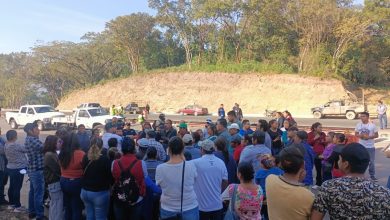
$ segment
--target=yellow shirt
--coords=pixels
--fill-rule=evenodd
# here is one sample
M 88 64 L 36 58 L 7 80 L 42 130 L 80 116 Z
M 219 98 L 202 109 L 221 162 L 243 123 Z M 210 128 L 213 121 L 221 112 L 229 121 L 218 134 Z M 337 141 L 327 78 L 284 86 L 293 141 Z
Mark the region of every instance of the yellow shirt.
M 282 180 L 279 176 L 273 175 L 269 175 L 266 180 L 266 198 L 267 202 L 269 219 L 274 220 L 305 220 L 310 219 L 311 210 L 314 200 L 314 196 L 312 192 L 307 189 L 303 186 L 295 185 L 288 183 Z

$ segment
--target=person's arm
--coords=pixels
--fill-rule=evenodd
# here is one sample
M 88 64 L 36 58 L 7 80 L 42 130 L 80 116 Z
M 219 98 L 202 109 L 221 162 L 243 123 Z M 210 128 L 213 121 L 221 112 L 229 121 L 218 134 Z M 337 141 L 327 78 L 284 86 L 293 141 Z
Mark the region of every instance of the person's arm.
M 146 163 L 143 159 L 141 162 L 141 163 L 144 176 L 144 178 L 147 178 L 148 176 L 147 168 Z
M 223 201 L 228 200 L 230 200 L 231 199 L 231 195 L 233 190 L 232 190 L 234 186 L 234 184 L 230 184 L 224 191 L 221 196 Z
M 316 145 L 315 144 L 315 140 L 314 135 L 311 131 L 308 135 L 308 138 L 307 143 L 312 146 Z
M 145 183 L 146 187 L 150 188 L 153 192 L 154 193 L 159 194 L 163 193 L 162 192 L 161 188 L 160 188 L 151 180 L 149 176 L 148 175 L 145 179 Z
M 375 132 L 374 135 L 368 137 L 368 139 L 374 139 L 379 137 L 379 136 L 378 132 Z
M 312 210 L 311 216 L 311 220 L 322 220 L 324 218 L 325 214 L 320 212 L 316 210 Z

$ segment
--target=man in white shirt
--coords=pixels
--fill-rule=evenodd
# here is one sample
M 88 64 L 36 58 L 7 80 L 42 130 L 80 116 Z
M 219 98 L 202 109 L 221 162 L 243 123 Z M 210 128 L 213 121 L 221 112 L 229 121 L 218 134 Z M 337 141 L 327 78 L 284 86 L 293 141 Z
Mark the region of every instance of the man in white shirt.
M 359 138 L 359 143 L 363 145 L 366 148 L 370 155 L 369 173 L 372 180 L 377 181 L 377 179 L 375 176 L 375 143 L 374 139 L 379 137 L 378 136 L 378 130 L 375 124 L 369 121 L 369 114 L 368 112 L 364 112 L 360 114 L 361 122 L 358 123 L 355 129 L 355 136 Z
M 103 144 L 103 148 L 107 149 L 109 148 L 108 141 L 112 138 L 116 138 L 118 142 L 117 147 L 118 151 L 121 152 L 122 152 L 121 145 L 122 147 L 122 137 L 116 134 L 116 126 L 113 126 L 115 125 L 111 123 L 107 123 L 105 126 L 105 128 L 106 132 L 103 134 L 102 138 Z
M 221 193 L 227 187 L 228 183 L 228 175 L 226 167 L 223 161 L 214 155 L 213 153 L 215 149 L 214 143 L 210 140 L 206 140 L 198 143 L 201 148 L 202 157 L 194 160 L 193 161 L 197 170 L 198 175 L 195 181 L 195 185 L 194 187 L 197 198 L 198 199 L 199 207 L 200 220 L 223 220 L 223 209 Z
M 377 108 L 378 118 L 380 122 L 380 128 L 382 129 L 386 129 L 387 127 L 387 116 L 386 111 L 387 113 L 387 106 L 383 103 L 384 102 L 380 100 L 379 99 Z

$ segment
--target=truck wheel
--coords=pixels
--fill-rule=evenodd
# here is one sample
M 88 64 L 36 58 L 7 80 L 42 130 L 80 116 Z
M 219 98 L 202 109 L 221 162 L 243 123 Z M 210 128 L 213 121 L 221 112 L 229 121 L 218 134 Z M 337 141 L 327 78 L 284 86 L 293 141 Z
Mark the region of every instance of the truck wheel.
M 322 118 L 322 113 L 318 111 L 314 111 L 316 112 L 313 112 L 313 116 L 315 119 L 319 119 Z
M 356 113 L 351 111 L 348 111 L 346 114 L 346 118 L 350 120 L 352 120 L 356 118 Z
M 39 130 L 42 131 L 44 130 L 44 126 L 42 122 L 40 120 L 37 124 Z
M 17 129 L 18 127 L 18 126 L 15 120 L 13 119 L 11 119 L 9 123 L 12 129 Z

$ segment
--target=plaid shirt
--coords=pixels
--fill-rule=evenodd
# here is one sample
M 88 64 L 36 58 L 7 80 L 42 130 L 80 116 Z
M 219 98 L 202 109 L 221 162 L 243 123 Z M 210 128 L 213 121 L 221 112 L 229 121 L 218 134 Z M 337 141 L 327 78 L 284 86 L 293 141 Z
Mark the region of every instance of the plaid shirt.
M 149 147 L 153 147 L 156 148 L 157 152 L 157 159 L 161 161 L 165 161 L 167 156 L 167 155 L 164 148 L 162 144 L 154 139 L 149 139 L 148 142 L 147 146 Z
M 37 138 L 32 136 L 27 136 L 25 140 L 25 147 L 27 152 L 28 160 L 28 166 L 27 171 L 30 172 L 34 172 L 39 170 L 43 170 L 44 165 L 43 164 L 43 156 L 44 156 L 42 151 L 43 149 L 43 145 L 41 141 Z

